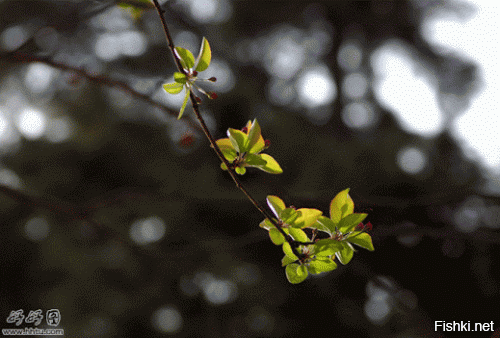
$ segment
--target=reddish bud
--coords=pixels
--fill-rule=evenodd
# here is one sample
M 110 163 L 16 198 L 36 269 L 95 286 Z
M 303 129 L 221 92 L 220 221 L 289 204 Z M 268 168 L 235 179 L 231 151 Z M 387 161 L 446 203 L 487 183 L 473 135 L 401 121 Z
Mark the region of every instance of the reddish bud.
M 271 141 L 269 140 L 265 140 L 265 147 L 269 147 L 271 145 Z
M 195 70 L 192 72 L 193 76 L 197 76 L 198 74 L 199 73 Z
M 200 97 L 196 96 L 195 97 L 196 101 L 199 103 L 203 102 L 202 101 L 202 99 Z
M 366 231 L 371 231 L 373 227 L 371 223 L 369 221 L 365 226 L 365 228 L 368 230 Z
M 240 130 L 244 133 L 247 133 L 248 132 L 248 128 L 246 127 L 244 127 Z
M 209 93 L 209 98 L 212 99 L 217 99 L 218 97 L 218 95 L 216 93 L 212 92 Z
M 363 230 L 364 226 L 362 222 L 361 222 L 356 226 L 356 230 Z
M 216 82 L 217 78 L 216 80 L 216 77 L 212 77 L 208 79 L 208 80 L 212 82 Z

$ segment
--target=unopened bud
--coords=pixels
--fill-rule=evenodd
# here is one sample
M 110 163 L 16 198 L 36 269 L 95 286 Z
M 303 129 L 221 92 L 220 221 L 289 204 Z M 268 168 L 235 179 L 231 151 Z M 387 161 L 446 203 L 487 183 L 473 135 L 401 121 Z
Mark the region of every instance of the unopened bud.
M 202 99 L 200 97 L 196 96 L 195 97 L 196 101 L 199 103 L 203 102 L 202 101 Z
M 371 223 L 372 222 L 368 222 L 365 226 L 365 229 L 366 227 L 368 231 L 371 231 L 373 227 Z
M 198 74 L 199 73 L 195 70 L 192 72 L 193 76 L 197 76 Z
M 244 127 L 241 129 L 243 133 L 247 133 L 248 132 L 248 128 L 246 127 Z
M 269 140 L 265 140 L 265 147 L 269 147 L 271 145 L 271 141 Z
M 218 97 L 218 95 L 216 93 L 212 92 L 210 92 L 208 97 L 211 99 L 217 99 Z
M 208 79 L 208 80 L 212 82 L 216 82 L 217 78 L 216 80 L 216 77 L 212 77 Z

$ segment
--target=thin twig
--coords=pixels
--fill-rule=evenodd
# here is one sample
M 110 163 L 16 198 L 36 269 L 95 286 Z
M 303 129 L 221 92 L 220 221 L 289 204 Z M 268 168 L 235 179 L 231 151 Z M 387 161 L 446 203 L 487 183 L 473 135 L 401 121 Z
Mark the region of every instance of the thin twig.
M 83 69 L 74 67 L 54 61 L 48 58 L 35 56 L 13 51 L 12 53 L 0 54 L 0 59 L 4 59 L 13 62 L 40 62 L 62 70 L 73 72 L 89 80 L 98 84 L 110 87 L 115 87 L 120 89 L 135 97 L 140 99 L 161 110 L 175 117 L 177 116 L 177 112 L 154 100 L 150 96 L 138 92 L 127 84 L 123 82 L 111 79 L 109 77 L 101 75 L 94 75 L 90 74 Z M 191 120 L 186 120 L 187 123 L 194 129 L 201 131 L 201 127 Z
M 215 140 L 209 131 L 199 111 L 199 105 L 192 91 L 190 93 L 190 97 L 193 109 L 202 128 L 211 145 L 219 158 L 226 166 L 230 175 L 238 188 L 243 192 L 252 203 L 280 232 L 285 238 L 290 245 L 294 253 L 299 257 L 302 255 L 296 250 L 296 243 L 290 236 L 286 234 L 282 228 L 273 218 L 269 211 L 265 209 L 254 199 L 243 185 L 238 178 L 236 173 L 231 165 L 222 153 Z M 163 26 L 167 41 L 167 42 L 179 71 L 185 75 L 187 75 L 175 51 L 175 47 L 168 28 L 164 15 L 165 11 L 162 9 L 157 0 L 153 0 Z

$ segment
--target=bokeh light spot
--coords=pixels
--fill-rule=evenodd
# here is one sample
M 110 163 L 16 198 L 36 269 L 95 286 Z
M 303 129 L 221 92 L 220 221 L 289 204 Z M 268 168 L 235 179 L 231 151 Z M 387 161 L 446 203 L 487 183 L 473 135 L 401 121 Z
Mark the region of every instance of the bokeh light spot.
M 119 42 L 121 45 L 121 54 L 128 56 L 137 56 L 141 55 L 146 51 L 147 43 L 146 38 L 143 33 L 135 31 L 126 31 L 118 35 Z
M 159 217 L 155 216 L 152 216 L 147 218 L 138 220 L 133 223 L 130 228 L 130 236 L 133 241 L 141 245 L 146 245 L 151 243 L 156 242 L 163 238 L 166 232 L 166 226 L 163 220 Z
M 481 225 L 480 221 L 481 221 L 482 216 L 486 209 L 484 203 L 482 199 L 476 196 L 472 196 L 462 203 L 462 205 L 453 213 L 453 221 L 456 228 L 460 231 L 465 233 L 469 233 L 474 231 Z
M 203 292 L 206 299 L 208 301 L 214 305 L 220 305 L 228 303 L 234 300 L 237 296 L 237 287 L 232 281 L 223 280 L 212 278 L 203 286 Z
M 172 334 L 178 332 L 182 328 L 183 322 L 182 316 L 178 310 L 172 306 L 166 306 L 158 309 L 153 313 L 152 320 L 153 326 L 158 330 L 165 333 Z
M 227 21 L 230 17 L 232 13 L 232 5 L 230 1 L 224 0 L 190 0 L 189 8 L 191 16 L 200 23 L 204 24 L 209 23 L 221 23 Z
M 0 167 L 0 184 L 2 184 L 10 187 L 16 189 L 20 189 L 22 185 L 22 181 L 20 177 L 13 171 L 9 169 Z
M 312 108 L 323 105 L 326 105 L 330 103 L 336 98 L 337 92 L 336 86 L 330 73 L 326 67 L 320 67 L 308 70 L 303 73 L 298 80 L 296 86 L 299 99 L 302 104 L 308 108 Z
M 50 66 L 37 62 L 36 62 L 29 65 L 25 77 L 25 84 L 28 89 L 32 92 L 37 94 L 45 92 L 48 88 L 51 82 L 54 75 L 54 69 Z
M 7 51 L 13 51 L 17 49 L 24 44 L 24 43 L 28 38 L 28 33 L 25 27 L 19 26 L 13 26 L 6 29 L 1 33 L 0 38 L 0 44 L 2 48 Z
M 386 321 L 389 314 L 390 314 L 391 308 L 386 301 L 381 301 L 370 299 L 365 304 L 364 311 L 366 316 L 372 323 L 380 325 Z
M 371 127 L 377 122 L 377 117 L 370 104 L 366 102 L 352 102 L 345 106 L 342 110 L 342 120 L 347 127 L 354 129 L 363 129 Z
M 268 52 L 266 58 L 267 60 L 264 65 L 269 73 L 283 79 L 288 79 L 294 76 L 297 71 L 299 71 L 305 60 L 305 48 L 297 41 L 299 33 L 294 29 L 287 33 L 277 34 L 270 39 Z
M 342 91 L 344 95 L 351 99 L 355 99 L 363 97 L 366 93 L 368 88 L 368 82 L 366 78 L 363 74 L 359 73 L 353 73 L 348 75 L 343 79 L 342 84 Z
M 351 71 L 355 70 L 359 68 L 361 64 L 363 54 L 362 50 L 361 45 L 358 41 L 354 40 L 350 40 L 345 42 L 344 42 L 340 48 L 337 58 L 340 67 L 347 71 Z
M 48 235 L 49 231 L 49 225 L 45 218 L 39 217 L 34 217 L 27 221 L 24 227 L 25 234 L 30 240 L 35 241 L 41 241 L 45 239 Z
M 107 61 L 111 61 L 119 57 L 121 52 L 121 42 L 115 34 L 108 33 L 104 33 L 98 37 L 95 43 L 94 49 L 97 56 L 101 59 Z
M 24 109 L 19 115 L 16 121 L 16 125 L 19 131 L 25 138 L 33 140 L 41 137 L 45 131 L 47 122 L 47 120 L 43 113 L 37 110 L 31 109 Z
M 397 155 L 397 163 L 400 168 L 405 172 L 411 174 L 418 174 L 423 170 L 426 165 L 427 161 L 426 157 L 420 149 L 412 147 L 407 147 L 409 148 L 404 148 L 399 151 Z

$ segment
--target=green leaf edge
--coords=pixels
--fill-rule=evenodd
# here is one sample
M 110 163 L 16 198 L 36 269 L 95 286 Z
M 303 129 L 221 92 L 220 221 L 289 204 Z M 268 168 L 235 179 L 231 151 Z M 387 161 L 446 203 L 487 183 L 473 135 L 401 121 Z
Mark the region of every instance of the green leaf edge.
M 181 63 L 184 69 L 191 69 L 194 65 L 195 60 L 193 54 L 188 50 L 184 48 L 180 47 L 175 47 L 175 49 L 179 57 Z
M 211 60 L 211 49 L 208 40 L 204 37 L 203 37 L 200 49 L 200 51 L 197 58 L 195 62 L 196 66 L 196 71 L 200 72 L 205 70 L 209 67 Z

